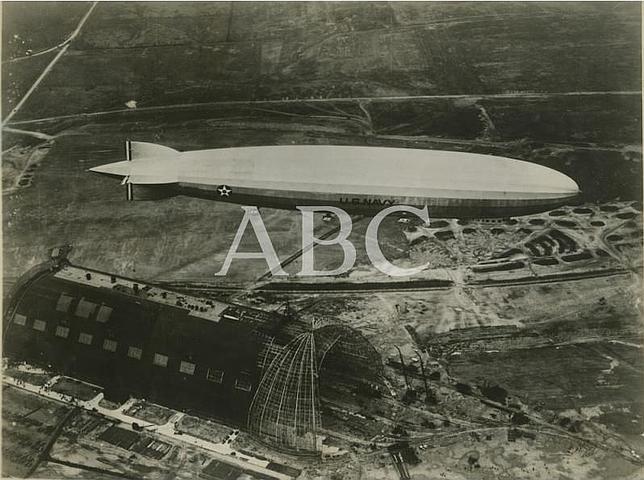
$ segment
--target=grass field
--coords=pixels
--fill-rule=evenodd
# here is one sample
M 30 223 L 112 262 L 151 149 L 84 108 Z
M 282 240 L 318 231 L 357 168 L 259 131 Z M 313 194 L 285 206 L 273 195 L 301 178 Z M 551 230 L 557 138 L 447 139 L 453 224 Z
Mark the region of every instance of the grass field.
M 62 377 L 52 386 L 51 390 L 58 393 L 76 398 L 82 401 L 87 401 L 93 399 L 101 390 L 101 389 L 68 377 Z
M 37 8 L 28 2 L 13 2 L 2 6 L 3 19 L 2 38 L 3 46 L 2 57 L 3 61 L 14 59 L 24 56 L 27 50 L 31 50 L 33 54 L 63 42 L 76 25 L 89 6 L 90 2 L 70 2 L 62 8 L 59 2 L 45 1 L 39 3 Z
M 480 383 L 487 381 L 503 385 L 532 404 L 541 403 L 553 410 L 577 409 L 590 406 L 605 407 L 608 412 L 626 407 L 630 409 L 625 415 L 636 421 L 628 425 L 620 425 L 621 434 L 644 429 L 644 424 L 641 416 L 644 406 L 641 401 L 644 390 L 638 366 L 642 364 L 642 357 L 637 348 L 599 342 L 539 348 L 520 348 L 494 353 L 477 352 L 467 353 L 450 362 L 450 371 L 463 380 Z M 617 366 L 611 369 L 611 358 L 618 358 Z
M 157 405 L 144 402 L 137 402 L 125 411 L 125 414 L 157 425 L 161 425 L 167 422 L 175 412 L 166 408 Z
M 2 416 L 2 475 L 23 477 L 29 473 L 34 466 L 38 456 L 46 446 L 56 426 L 65 416 L 70 411 L 69 407 L 57 403 L 11 387 L 3 387 Z
M 69 2 L 63 10 L 58 2 L 45 2 L 38 3 L 38 8 L 27 2 L 14 2 L 2 5 L 2 76 L 3 80 L 2 95 L 2 109 L 5 113 L 15 106 L 47 65 L 56 56 L 56 51 L 44 52 L 64 41 L 89 6 L 89 2 Z
M 496 5 L 492 3 L 453 5 L 448 4 L 378 3 L 368 5 L 332 3 L 265 4 L 250 2 L 230 4 L 132 4 L 125 5 L 104 3 L 98 6 L 80 36 L 17 119 L 118 108 L 133 98 L 142 106 L 222 100 L 241 100 L 398 95 L 504 93 L 518 91 L 553 92 L 557 91 L 640 90 L 639 65 L 639 5 L 623 3 L 610 9 L 604 5 L 530 4 Z M 68 21 L 51 28 L 46 37 L 53 44 Z M 7 22 L 22 15 L 20 8 L 7 9 Z

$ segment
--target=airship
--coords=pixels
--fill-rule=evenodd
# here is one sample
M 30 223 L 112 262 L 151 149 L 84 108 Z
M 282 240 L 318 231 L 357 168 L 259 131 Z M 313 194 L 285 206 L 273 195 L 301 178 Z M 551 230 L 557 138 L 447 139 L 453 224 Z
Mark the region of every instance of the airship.
M 370 215 L 394 205 L 405 205 L 419 208 L 428 207 L 430 216 L 436 218 L 477 218 L 518 216 L 549 210 L 570 202 L 581 192 L 575 181 L 556 170 L 525 161 L 490 155 L 463 152 L 367 146 L 317 145 L 293 145 L 222 148 L 181 152 L 166 146 L 144 142 L 126 141 L 126 160 L 93 167 L 89 171 L 121 179 L 126 191 L 126 200 L 157 200 L 179 195 L 271 208 L 294 209 L 298 206 L 335 206 L 353 214 Z

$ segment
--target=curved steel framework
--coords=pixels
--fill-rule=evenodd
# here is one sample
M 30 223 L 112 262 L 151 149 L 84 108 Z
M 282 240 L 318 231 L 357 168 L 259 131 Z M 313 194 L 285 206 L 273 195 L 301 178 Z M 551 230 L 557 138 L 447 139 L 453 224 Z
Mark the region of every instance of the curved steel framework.
M 250 407 L 249 416 L 249 429 L 261 439 L 274 445 L 296 450 L 315 451 L 319 449 L 317 431 L 321 425 L 318 376 L 315 342 L 313 332 L 304 332 L 294 339 L 275 357 L 266 370 L 258 387 Z
M 321 426 L 320 391 L 320 373 L 324 364 L 323 381 L 328 370 L 354 382 L 361 381 L 378 384 L 382 374 L 382 363 L 379 355 L 367 340 L 358 332 L 348 327 L 329 325 L 302 333 L 286 345 L 272 360 L 265 369 L 250 406 L 248 418 L 248 430 L 259 439 L 277 447 L 297 453 L 319 452 L 321 448 L 318 432 Z

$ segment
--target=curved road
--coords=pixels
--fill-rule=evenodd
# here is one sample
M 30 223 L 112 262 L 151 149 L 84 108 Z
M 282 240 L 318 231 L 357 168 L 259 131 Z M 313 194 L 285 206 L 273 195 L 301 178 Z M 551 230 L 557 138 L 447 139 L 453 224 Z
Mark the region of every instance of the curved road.
M 12 125 L 23 125 L 43 122 L 83 118 L 88 118 L 130 112 L 150 112 L 216 106 L 240 106 L 311 103 L 324 103 L 360 101 L 386 101 L 409 100 L 438 99 L 478 99 L 539 98 L 589 96 L 615 96 L 624 95 L 641 96 L 642 92 L 638 91 L 575 91 L 571 92 L 533 93 L 528 92 L 489 94 L 451 94 L 392 96 L 339 97 L 290 99 L 260 100 L 239 100 L 204 102 L 140 107 L 133 109 L 128 108 L 46 117 L 35 119 L 13 122 Z

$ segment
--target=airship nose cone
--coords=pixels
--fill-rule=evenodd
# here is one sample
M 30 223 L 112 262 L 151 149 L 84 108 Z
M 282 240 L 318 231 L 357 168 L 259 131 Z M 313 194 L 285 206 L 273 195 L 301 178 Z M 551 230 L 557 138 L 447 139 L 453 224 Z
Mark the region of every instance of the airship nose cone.
M 526 192 L 532 192 L 541 195 L 559 196 L 563 198 L 568 198 L 576 196 L 580 193 L 580 189 L 577 183 L 569 176 L 557 170 L 536 164 L 532 164 L 526 165 L 526 162 L 521 162 L 521 173 L 523 176 L 524 187 Z
M 577 183 L 573 179 L 568 176 L 564 174 L 560 173 L 558 181 L 559 179 L 558 185 L 562 192 L 567 193 L 571 195 L 576 195 L 582 193 Z
M 123 177 L 130 175 L 131 170 L 132 162 L 128 161 L 119 161 L 121 162 L 116 162 L 102 165 L 95 167 L 89 169 L 90 171 L 101 174 Z

